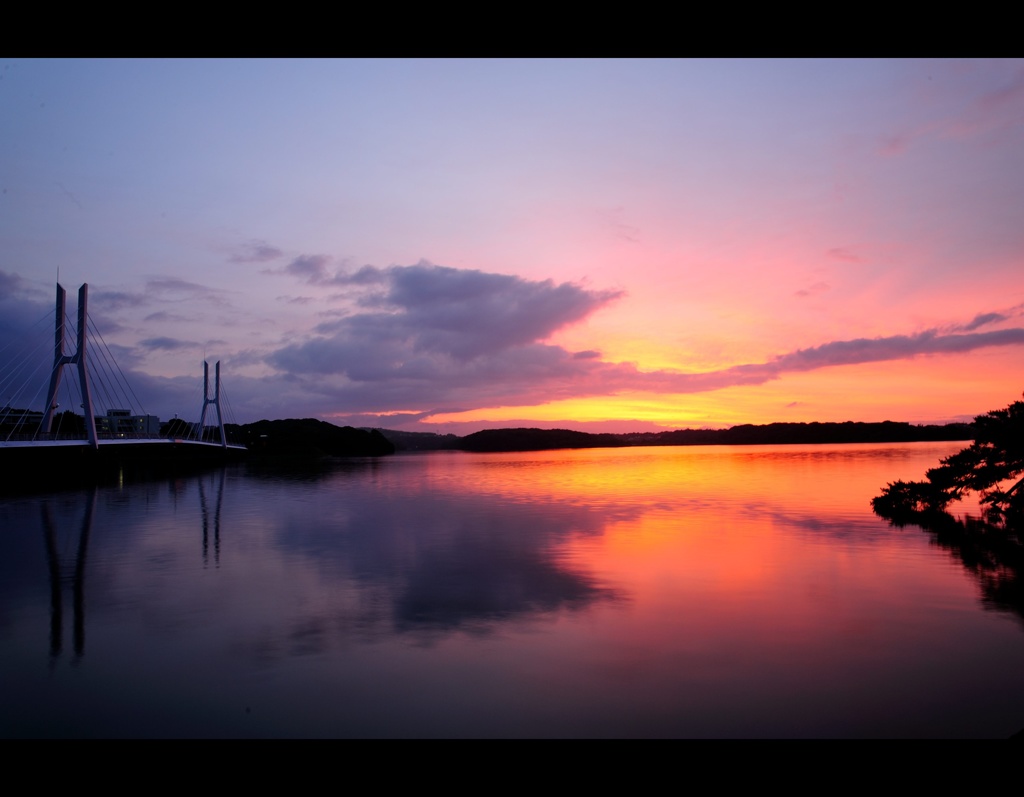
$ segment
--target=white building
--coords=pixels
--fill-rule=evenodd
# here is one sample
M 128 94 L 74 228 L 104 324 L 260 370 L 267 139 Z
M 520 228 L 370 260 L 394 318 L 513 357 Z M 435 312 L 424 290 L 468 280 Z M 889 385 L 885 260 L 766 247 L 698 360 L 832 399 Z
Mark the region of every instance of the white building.
M 160 427 L 160 421 L 158 417 L 153 415 L 132 415 L 130 410 L 122 409 L 108 409 L 106 416 L 96 416 L 96 426 L 98 434 L 112 437 L 155 437 L 159 435 Z

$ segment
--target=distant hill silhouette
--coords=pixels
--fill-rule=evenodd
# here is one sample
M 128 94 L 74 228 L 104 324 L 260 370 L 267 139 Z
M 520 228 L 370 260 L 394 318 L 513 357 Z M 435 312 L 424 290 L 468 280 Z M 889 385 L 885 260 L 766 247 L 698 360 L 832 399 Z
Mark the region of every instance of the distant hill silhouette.
M 639 445 L 759 444 L 816 444 L 906 442 L 973 439 L 972 425 L 962 423 L 939 426 L 914 426 L 908 423 L 887 421 L 874 423 L 849 422 L 773 423 L 765 425 L 744 424 L 723 430 L 682 430 L 629 436 Z
M 382 434 L 400 451 L 453 450 L 458 449 L 461 438 L 453 434 L 442 434 L 419 432 L 411 432 L 395 430 L 382 430 Z
M 382 435 L 391 440 L 399 450 L 461 450 L 483 452 L 547 450 L 551 449 L 641 446 L 789 444 L 830 444 L 974 440 L 974 426 L 964 423 L 918 426 L 903 422 L 888 421 L 871 423 L 849 422 L 775 423 L 764 425 L 747 424 L 720 430 L 704 429 L 689 429 L 655 432 L 616 434 L 595 434 L 562 429 L 517 428 L 484 430 L 466 436 L 442 435 L 381 430 Z
M 594 434 L 562 429 L 513 428 L 485 430 L 462 437 L 458 447 L 463 450 L 478 452 L 523 451 L 608 447 L 618 447 L 630 445 L 622 436 L 610 434 Z
M 325 456 L 380 456 L 394 453 L 396 447 L 377 430 L 356 429 L 350 426 L 341 427 L 316 419 L 302 419 L 264 420 L 231 428 L 232 436 L 243 441 L 254 455 L 301 458 Z

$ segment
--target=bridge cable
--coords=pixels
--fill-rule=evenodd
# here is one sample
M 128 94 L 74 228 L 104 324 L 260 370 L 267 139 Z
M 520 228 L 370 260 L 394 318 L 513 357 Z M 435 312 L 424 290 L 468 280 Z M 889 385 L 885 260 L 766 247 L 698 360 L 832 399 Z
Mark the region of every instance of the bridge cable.
M 19 376 L 31 363 L 36 362 L 31 372 L 23 380 L 15 392 L 19 403 L 24 403 L 24 393 L 30 389 L 31 383 L 46 361 L 43 357 L 38 356 L 39 350 L 46 347 L 46 343 L 40 343 L 21 361 L 6 382 L 5 387 L 12 384 L 14 379 Z M 43 389 L 41 383 L 26 405 L 21 408 L 23 412 L 20 419 L 13 425 L 6 439 L 8 441 L 28 423 L 28 413 L 31 407 L 36 404 Z M 39 424 L 31 438 L 35 439 L 39 432 Z M 9 406 L 7 415 L 14 410 L 14 406 Z M 48 313 L 52 318 L 55 313 Z
M 18 402 L 23 402 L 23 395 L 33 378 L 46 361 L 45 357 L 39 357 L 40 350 L 46 347 L 46 342 L 44 338 L 30 351 L 22 351 L 20 360 L 12 357 L 11 366 L 0 385 L 0 395 L 11 389 L 17 379 L 21 378 L 25 369 L 35 363 L 33 370 L 17 387 L 9 397 L 7 410 L 14 410 L 13 402 L 16 398 Z M 36 322 L 36 326 L 47 319 L 43 318 Z M 53 311 L 49 313 L 52 322 Z M 4 350 L 10 347 L 9 343 Z
M 132 389 L 130 384 L 114 358 L 100 332 L 92 322 L 90 317 L 89 322 L 94 333 L 99 340 L 102 346 L 102 350 L 108 353 L 113 364 L 121 378 L 121 382 L 131 394 L 135 404 L 129 404 L 133 409 L 136 407 L 140 410 L 139 414 L 146 415 L 145 409 L 140 401 Z

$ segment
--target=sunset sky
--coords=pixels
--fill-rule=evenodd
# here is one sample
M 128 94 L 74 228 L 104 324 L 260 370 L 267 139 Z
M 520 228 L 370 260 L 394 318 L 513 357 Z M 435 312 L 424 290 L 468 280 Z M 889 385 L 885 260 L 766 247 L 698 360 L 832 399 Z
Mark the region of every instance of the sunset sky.
M 1024 61 L 756 61 L 426 60 L 234 61 L 0 60 L 0 346 L 48 330 L 35 323 L 51 309 L 58 270 L 73 316 L 78 285 L 89 283 L 91 315 L 147 413 L 196 417 L 203 359 L 220 360 L 234 421 L 316 416 L 334 423 L 462 434 L 486 427 L 522 425 L 620 431 L 794 421 L 960 421 L 1020 399 L 1024 384 Z

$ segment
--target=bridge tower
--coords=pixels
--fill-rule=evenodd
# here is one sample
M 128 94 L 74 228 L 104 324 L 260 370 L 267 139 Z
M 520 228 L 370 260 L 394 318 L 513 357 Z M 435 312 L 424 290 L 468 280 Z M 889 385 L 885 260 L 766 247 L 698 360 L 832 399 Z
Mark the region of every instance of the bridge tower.
M 199 427 L 200 436 L 202 436 L 205 428 L 205 418 L 208 405 L 214 404 L 216 410 L 218 422 L 221 446 L 227 448 L 226 436 L 222 416 L 220 401 L 220 361 L 217 361 L 215 368 L 215 394 L 213 399 L 209 398 L 209 371 L 208 362 L 204 360 L 204 398 Z
M 87 303 L 88 286 L 84 283 L 80 288 L 78 298 L 77 352 L 73 355 L 65 355 L 65 319 L 66 291 L 58 282 L 56 289 L 56 310 L 54 360 L 42 429 L 46 434 L 50 434 L 54 415 L 57 407 L 56 398 L 65 365 L 77 365 L 79 379 L 83 402 L 82 406 L 88 439 L 92 448 L 98 448 L 95 417 L 87 369 L 86 351 Z

